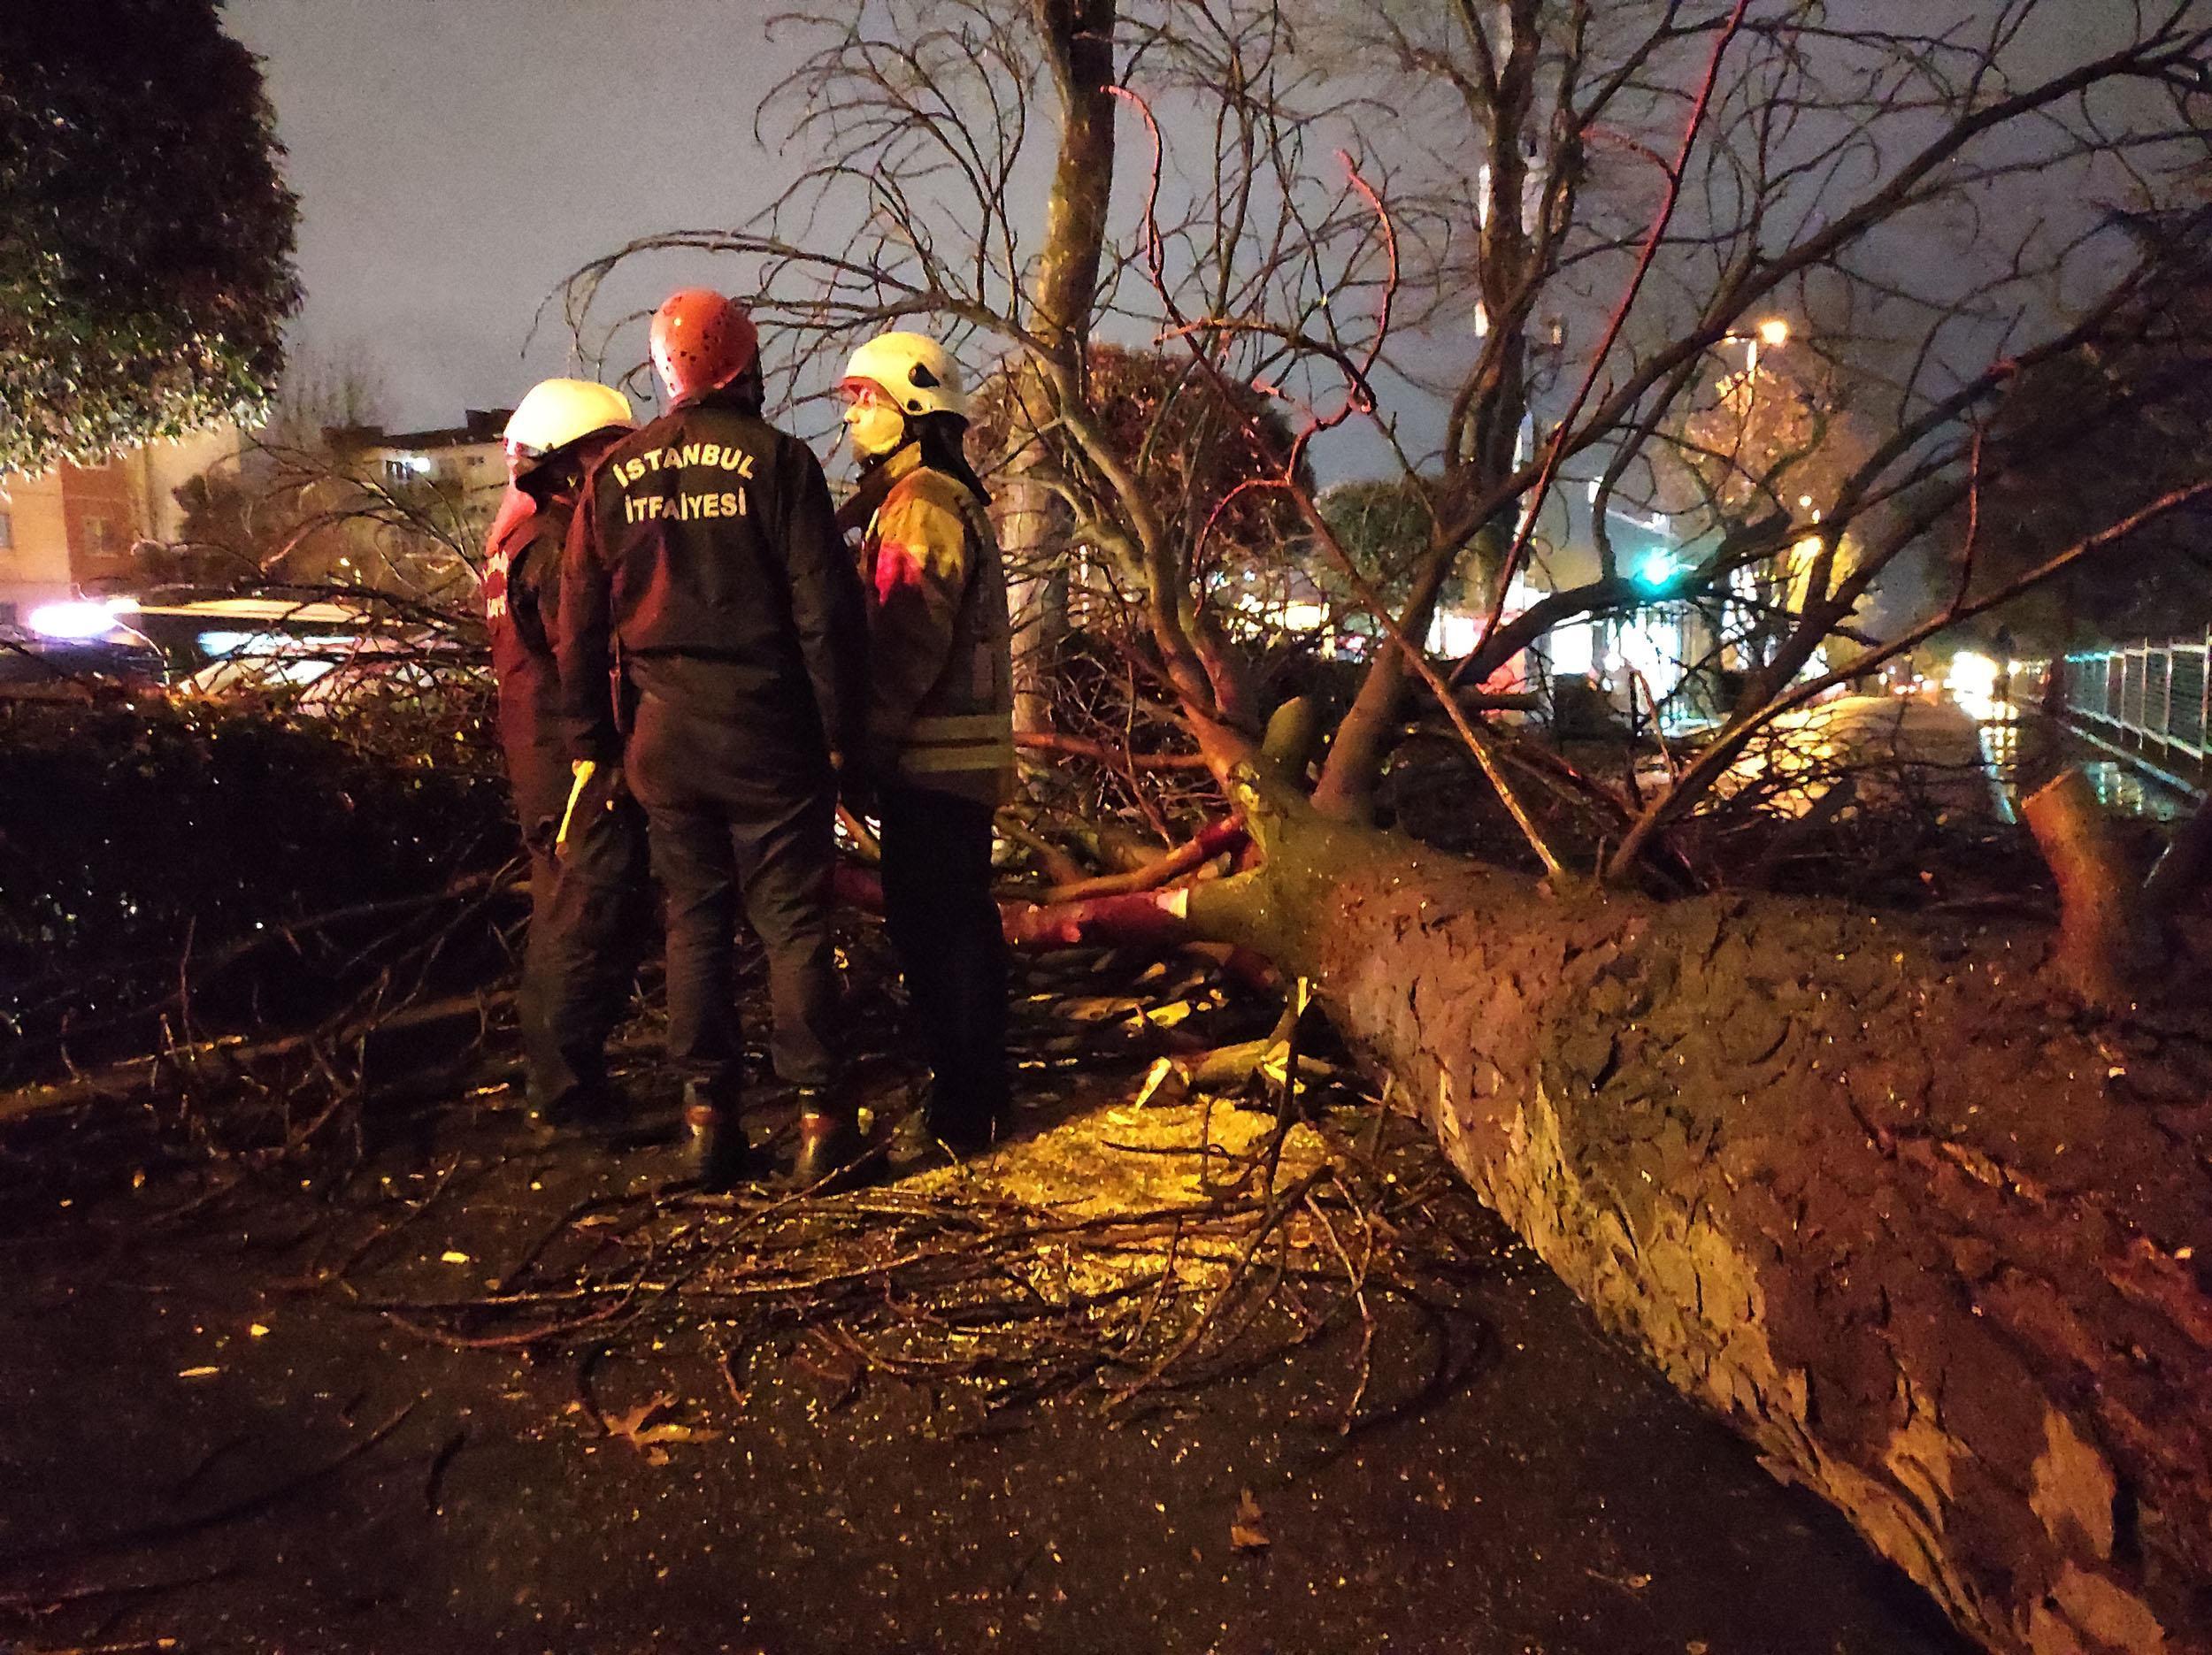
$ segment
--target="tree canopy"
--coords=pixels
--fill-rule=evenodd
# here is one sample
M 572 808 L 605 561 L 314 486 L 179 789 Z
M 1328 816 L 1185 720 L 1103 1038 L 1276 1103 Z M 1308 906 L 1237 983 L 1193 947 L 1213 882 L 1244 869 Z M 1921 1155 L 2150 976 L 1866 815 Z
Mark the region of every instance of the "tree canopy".
M 1088 394 L 1118 452 L 1134 456 L 1135 473 L 1158 515 L 1192 540 L 1207 533 L 1218 541 L 1210 548 L 1217 560 L 1241 549 L 1272 548 L 1300 532 L 1300 517 L 1281 489 L 1257 487 L 1274 473 L 1246 422 L 1256 419 L 1279 449 L 1289 448 L 1293 433 L 1279 408 L 1263 393 L 1241 383 L 1226 387 L 1193 371 L 1187 356 L 1094 342 L 1085 355 Z M 979 387 L 973 410 L 974 445 L 988 457 L 1039 440 L 1024 430 L 1002 371 Z M 1300 476 L 1310 485 L 1310 468 L 1302 467 Z
M 2020 576 L 2073 541 L 2212 471 L 2212 395 L 2205 372 L 2212 364 L 2212 209 L 2194 207 L 2124 220 L 2141 248 L 2143 264 L 2123 304 L 2074 350 L 2027 368 L 2010 386 L 1992 422 L 1988 486 L 1975 533 L 1955 530 L 1949 549 L 1956 575 L 1978 592 Z M 2212 555 L 2204 547 L 2208 512 L 2200 506 L 2175 512 L 2110 551 L 2006 606 L 1997 617 L 2034 650 L 2063 649 L 2091 641 L 2193 633 L 2212 623 Z
M 282 367 L 281 326 L 302 296 L 292 262 L 296 202 L 281 180 L 273 119 L 255 58 L 222 31 L 214 0 L 72 0 L 72 4 L 0 7 L 0 470 L 42 471 L 60 459 L 96 460 L 118 447 L 181 433 L 264 407 Z

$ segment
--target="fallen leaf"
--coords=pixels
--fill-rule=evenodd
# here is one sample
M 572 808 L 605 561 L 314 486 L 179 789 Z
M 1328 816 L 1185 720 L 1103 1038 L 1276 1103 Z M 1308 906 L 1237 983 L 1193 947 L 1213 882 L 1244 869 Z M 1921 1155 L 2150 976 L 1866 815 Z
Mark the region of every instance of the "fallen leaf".
M 1133 1022 L 1141 1027 L 1171 1028 L 1187 1020 L 1195 1012 L 1205 1008 L 1202 1003 L 1186 999 L 1150 1007 L 1138 1006 L 1131 1015 Z
M 1264 1515 L 1248 1488 L 1241 1491 L 1235 1517 L 1231 1525 L 1230 1538 L 1233 1549 L 1240 1552 L 1263 1551 L 1271 1544 L 1271 1539 L 1263 1528 Z
M 216 1375 L 219 1371 L 219 1368 L 210 1365 L 189 1368 L 180 1371 L 178 1377 L 187 1379 L 193 1379 Z
M 646 1402 L 633 1409 L 603 1416 L 608 1433 L 634 1441 L 657 1416 L 672 1410 L 676 1398 L 669 1393 L 657 1393 Z
M 608 1435 L 621 1437 L 643 1452 L 658 1444 L 710 1440 L 719 1434 L 666 1420 L 674 1409 L 678 1399 L 669 1393 L 658 1393 L 635 1409 L 603 1416 Z M 649 1452 L 648 1460 L 656 1464 L 665 1463 L 665 1454 L 656 1460 Z
M 455 1250 L 448 1250 L 442 1254 L 442 1261 L 450 1264 L 465 1264 L 472 1261 L 469 1254 Z
M 1187 1093 L 1187 1077 L 1181 1067 L 1170 1058 L 1163 1057 L 1155 1061 L 1133 1101 L 1136 1109 L 1142 1109 L 1157 1100 L 1164 1103 L 1181 1102 Z

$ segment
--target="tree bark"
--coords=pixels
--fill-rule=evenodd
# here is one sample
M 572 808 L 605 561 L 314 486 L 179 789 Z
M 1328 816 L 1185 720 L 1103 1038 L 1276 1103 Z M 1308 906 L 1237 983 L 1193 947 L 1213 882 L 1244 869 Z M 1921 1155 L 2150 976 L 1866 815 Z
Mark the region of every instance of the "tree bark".
M 1033 18 L 1061 104 L 1059 141 L 1045 231 L 1035 269 L 1031 331 L 1045 352 L 1081 370 L 1097 288 L 1112 184 L 1116 102 L 1110 90 L 1116 79 L 1113 43 L 1118 0 L 1033 0 Z M 1050 727 L 1048 662 L 1067 631 L 1070 589 L 1064 548 L 1070 519 L 1066 505 L 1036 473 L 1049 466 L 1046 445 L 1032 434 L 1049 428 L 1056 413 L 1041 374 L 1026 367 L 1017 371 L 1012 391 L 1018 415 L 1009 424 L 1015 446 L 995 493 L 1000 541 L 1014 580 L 1016 726 L 1025 732 Z
M 2123 849 L 2083 770 L 2075 764 L 2024 800 L 2020 811 L 2056 879 L 2062 909 L 2054 969 L 2083 1000 L 2103 1008 L 2124 1005 L 2140 984 L 2149 956 L 2140 937 L 2137 885 Z
M 2145 1027 L 2068 1015 L 2039 974 L 2046 941 L 2024 925 L 1959 934 L 1835 904 L 1713 896 L 1664 905 L 1599 891 L 1548 894 L 1528 881 L 1330 821 L 1245 769 L 1232 782 L 1268 860 L 1257 871 L 1190 889 L 1190 922 L 1309 977 L 1340 1028 L 1426 1119 L 1469 1181 L 1609 1326 L 1642 1345 L 1678 1387 L 1723 1412 L 1781 1474 L 1817 1490 L 1989 1648 L 2027 1655 L 2212 1651 L 2212 1301 L 2203 1273 L 2212 1240 L 2212 1031 L 2200 1015 Z

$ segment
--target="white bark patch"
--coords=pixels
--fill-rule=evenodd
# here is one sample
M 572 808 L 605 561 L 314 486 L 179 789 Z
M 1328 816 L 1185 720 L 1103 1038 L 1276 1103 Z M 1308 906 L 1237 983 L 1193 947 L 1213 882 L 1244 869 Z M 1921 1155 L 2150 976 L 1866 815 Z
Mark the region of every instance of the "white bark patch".
M 2053 1539 L 2070 1549 L 2074 1544 L 2066 1530 L 2077 1529 L 2100 1560 L 2109 1560 L 2114 1543 L 2115 1479 L 2103 1456 L 2083 1439 L 2065 1415 L 2054 1409 L 2047 1412 L 2044 1421 L 2047 1446 L 2033 1465 L 2031 1507 Z
M 2116 1655 L 2165 1655 L 2169 1646 L 2162 1625 L 2142 1601 L 2102 1575 L 2093 1575 L 2068 1564 L 2053 1594 L 2077 1629 Z
M 1910 1381 L 1901 1374 L 1898 1383 L 1899 1400 L 1905 1416 L 1904 1423 L 1896 1429 L 1885 1450 L 1883 1466 L 1919 1506 L 1935 1533 L 1942 1530 L 1943 1508 L 1952 1495 L 1954 1462 L 1963 1452 L 1960 1444 L 1937 1424 L 1934 1412 Z
M 2049 1609 L 2039 1605 L 2032 1611 L 2028 1631 L 2029 1644 L 2033 1655 L 2094 1655 L 2065 1622 Z

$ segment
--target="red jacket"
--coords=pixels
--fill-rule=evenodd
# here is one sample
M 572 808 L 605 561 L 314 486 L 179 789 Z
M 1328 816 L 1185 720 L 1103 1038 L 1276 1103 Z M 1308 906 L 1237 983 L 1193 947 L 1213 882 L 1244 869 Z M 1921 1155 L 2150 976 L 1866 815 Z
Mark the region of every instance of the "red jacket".
M 497 725 L 526 841 L 535 844 L 539 829 L 548 845 L 570 788 L 570 771 L 562 722 L 562 700 L 554 648 L 562 591 L 562 557 L 577 497 L 572 490 L 541 500 L 526 489 L 509 487 L 487 539 L 482 588 L 497 695 Z

